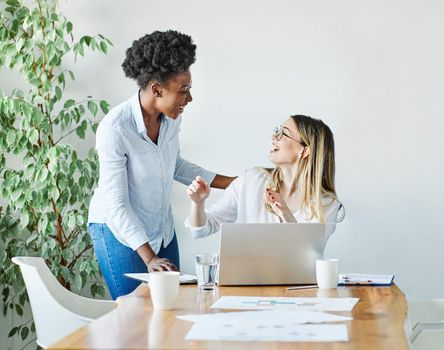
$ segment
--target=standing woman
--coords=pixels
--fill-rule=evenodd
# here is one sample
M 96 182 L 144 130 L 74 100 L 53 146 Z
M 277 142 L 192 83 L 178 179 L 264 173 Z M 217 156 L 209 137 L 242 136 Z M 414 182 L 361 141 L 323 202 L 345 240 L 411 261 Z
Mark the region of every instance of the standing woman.
M 173 179 L 188 186 L 198 174 L 214 187 L 226 188 L 233 178 L 214 174 L 180 157 L 178 134 L 183 110 L 192 99 L 190 66 L 195 62 L 195 47 L 190 36 L 171 30 L 163 32 L 157 31 L 137 39 L 128 50 L 122 66 L 126 76 L 137 81 L 139 88 L 138 92 L 128 100 L 113 108 L 100 123 L 97 130 L 96 147 L 99 156 L 100 174 L 99 182 L 91 201 L 89 215 L 89 230 L 92 237 L 97 260 L 113 299 L 133 291 L 139 283 L 124 277 L 125 273 L 147 272 L 179 269 L 179 250 L 173 222 L 170 198 Z

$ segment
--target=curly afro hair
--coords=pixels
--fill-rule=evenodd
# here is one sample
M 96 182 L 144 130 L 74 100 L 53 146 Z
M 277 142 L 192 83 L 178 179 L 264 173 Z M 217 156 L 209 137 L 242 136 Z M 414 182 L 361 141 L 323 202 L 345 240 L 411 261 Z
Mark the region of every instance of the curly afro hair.
M 195 61 L 195 57 L 196 45 L 194 45 L 190 36 L 171 30 L 162 32 L 158 31 L 146 35 L 133 42 L 132 46 L 126 50 L 126 57 L 122 65 L 126 77 L 137 80 L 139 87 L 144 88 L 148 85 L 150 81 L 154 80 L 162 84 L 171 77 L 187 70 Z

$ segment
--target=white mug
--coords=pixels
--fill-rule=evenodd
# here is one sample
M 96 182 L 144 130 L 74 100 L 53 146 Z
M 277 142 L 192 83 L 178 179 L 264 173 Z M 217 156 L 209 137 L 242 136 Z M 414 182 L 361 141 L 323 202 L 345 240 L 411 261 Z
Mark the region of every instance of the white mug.
M 316 279 L 319 289 L 331 289 L 337 287 L 338 279 L 338 266 L 339 262 L 338 259 L 323 259 L 319 260 L 316 260 Z
M 151 298 L 154 309 L 163 310 L 169 310 L 175 307 L 179 291 L 180 282 L 179 281 L 180 272 L 174 271 L 162 271 L 158 272 L 153 272 L 149 273 L 149 285 Z

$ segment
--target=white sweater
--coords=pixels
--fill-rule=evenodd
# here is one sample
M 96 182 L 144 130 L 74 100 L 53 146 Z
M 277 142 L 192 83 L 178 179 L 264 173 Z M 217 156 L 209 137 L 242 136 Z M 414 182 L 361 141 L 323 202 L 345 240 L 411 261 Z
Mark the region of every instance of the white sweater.
M 266 187 L 269 182 L 269 175 L 264 169 L 258 168 L 254 168 L 245 171 L 242 175 L 232 182 L 230 186 L 224 191 L 223 197 L 206 211 L 207 220 L 204 226 L 199 227 L 191 226 L 188 217 L 185 221 L 185 226 L 189 228 L 194 238 L 201 238 L 219 232 L 221 223 L 279 223 L 279 217 L 266 209 L 264 202 L 264 195 Z M 326 225 L 326 237 L 328 238 L 334 231 L 336 227 L 337 217 L 340 206 L 339 202 L 328 197 L 323 197 L 324 213 L 324 221 Z M 299 223 L 319 222 L 315 217 L 309 219 L 310 216 L 305 208 L 301 208 L 292 214 Z

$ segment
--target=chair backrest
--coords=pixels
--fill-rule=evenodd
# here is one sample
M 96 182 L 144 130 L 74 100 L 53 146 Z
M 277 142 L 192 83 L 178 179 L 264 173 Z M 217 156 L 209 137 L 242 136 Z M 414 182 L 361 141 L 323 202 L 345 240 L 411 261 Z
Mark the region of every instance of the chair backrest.
M 73 311 L 66 308 L 61 301 L 66 290 L 57 280 L 48 267 L 43 259 L 39 257 L 15 257 L 11 260 L 20 267 L 27 290 L 36 329 L 38 345 L 45 348 L 56 342 L 58 340 L 74 331 L 90 321 L 90 319 L 79 317 Z
M 425 324 L 436 323 L 444 323 L 444 299 L 433 299 L 435 300 L 417 301 L 413 301 L 409 302 L 408 310 L 409 318 L 412 327 L 419 323 Z
M 408 310 L 408 319 L 410 326 L 410 330 L 409 339 L 414 349 L 442 349 L 442 341 L 444 338 L 444 299 L 434 299 L 436 300 L 416 301 L 409 301 Z

